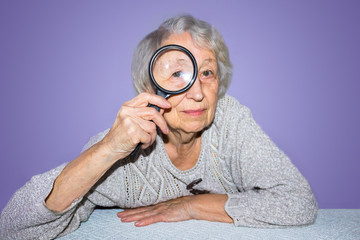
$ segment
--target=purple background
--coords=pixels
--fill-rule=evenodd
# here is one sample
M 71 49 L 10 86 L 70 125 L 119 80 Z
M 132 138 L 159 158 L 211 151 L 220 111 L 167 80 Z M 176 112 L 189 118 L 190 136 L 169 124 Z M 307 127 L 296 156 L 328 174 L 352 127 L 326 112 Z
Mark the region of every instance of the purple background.
M 196 1 L 192 0 L 172 1 L 133 1 L 125 3 L 118 1 L 10 1 L 2 0 L 0 4 L 0 91 L 1 129 L 0 209 L 2 209 L 13 193 L 35 174 L 44 172 L 76 157 L 89 137 L 111 126 L 118 110 L 123 102 L 134 97 L 130 74 L 130 65 L 133 51 L 139 41 L 168 17 L 181 13 L 189 13 L 214 25 L 222 34 L 229 48 L 234 68 L 233 82 L 228 92 L 251 109 L 256 120 L 277 144 L 289 155 L 293 162 L 310 182 L 321 208 L 360 208 L 360 156 L 359 152 L 360 92 L 360 13 L 359 1 L 330 1 L 326 0 L 298 1 Z

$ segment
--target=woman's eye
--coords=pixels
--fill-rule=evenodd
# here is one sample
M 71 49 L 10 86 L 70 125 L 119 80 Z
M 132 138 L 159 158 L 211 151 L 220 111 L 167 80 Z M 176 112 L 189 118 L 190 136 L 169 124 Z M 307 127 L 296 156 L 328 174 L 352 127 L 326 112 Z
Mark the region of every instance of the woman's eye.
M 207 70 L 205 71 L 201 74 L 205 77 L 209 77 L 213 74 L 211 70 Z
M 176 71 L 178 72 L 174 72 L 172 75 L 172 77 L 176 77 L 177 78 L 181 76 L 181 71 Z

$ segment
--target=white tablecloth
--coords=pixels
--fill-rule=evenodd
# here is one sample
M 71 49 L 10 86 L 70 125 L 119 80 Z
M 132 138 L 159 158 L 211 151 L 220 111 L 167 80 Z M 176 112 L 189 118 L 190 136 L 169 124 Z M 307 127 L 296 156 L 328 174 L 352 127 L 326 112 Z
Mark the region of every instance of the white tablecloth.
M 320 209 L 315 224 L 309 226 L 271 229 L 260 229 L 244 227 L 236 227 L 232 224 L 213 222 L 195 220 L 173 223 L 158 223 L 144 227 L 136 227 L 131 223 L 122 223 L 116 214 L 120 209 L 96 209 L 87 222 L 82 223 L 79 229 L 72 233 L 60 238 L 61 240 L 76 239 L 145 239 L 147 240 L 156 239 L 246 239 L 250 240 L 257 239 L 265 240 L 284 239 L 289 240 L 294 239 L 315 240 L 320 239 L 329 240 L 333 239 L 360 240 L 360 209 Z

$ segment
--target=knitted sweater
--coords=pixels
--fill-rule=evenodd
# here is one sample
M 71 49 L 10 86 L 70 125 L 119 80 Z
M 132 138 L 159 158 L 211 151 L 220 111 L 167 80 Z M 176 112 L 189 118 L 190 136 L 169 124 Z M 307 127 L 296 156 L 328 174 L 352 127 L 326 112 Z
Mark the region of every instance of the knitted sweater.
M 134 159 L 127 158 L 116 163 L 83 198 L 75 200 L 70 207 L 61 213 L 55 213 L 46 208 L 44 202 L 52 188 L 54 181 L 66 164 L 34 177 L 16 192 L 2 212 L 0 223 L 1 228 L 0 239 L 49 239 L 64 235 L 77 229 L 81 221 L 86 221 L 96 206 L 130 208 L 149 205 L 192 194 L 185 186 L 197 179 L 203 180 L 192 188 L 199 190 L 206 190 L 211 193 L 228 194 L 228 199 L 224 209 L 234 221 L 235 226 L 266 227 L 299 225 L 310 224 L 315 220 L 317 212 L 317 203 L 308 183 L 289 159 L 271 140 L 261 129 L 254 120 L 249 109 L 230 96 L 225 95 L 218 103 L 214 120 L 210 127 L 203 131 L 201 141 L 201 151 L 196 165 L 189 170 L 181 171 L 174 166 L 166 153 L 162 139 L 158 136 L 155 143 L 149 148 L 143 151 Z M 87 149 L 102 139 L 108 131 L 107 130 L 89 139 L 83 150 Z

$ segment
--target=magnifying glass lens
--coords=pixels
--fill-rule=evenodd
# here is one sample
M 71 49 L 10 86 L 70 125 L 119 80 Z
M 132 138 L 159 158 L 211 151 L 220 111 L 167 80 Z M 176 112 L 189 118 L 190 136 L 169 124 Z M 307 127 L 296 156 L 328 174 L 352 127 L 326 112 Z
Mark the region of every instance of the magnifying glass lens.
M 165 51 L 158 55 L 154 62 L 153 61 L 152 73 L 157 84 L 164 89 L 170 91 L 178 91 L 184 88 L 189 84 L 193 77 L 194 73 L 194 68 L 193 63 L 191 59 L 185 52 L 175 49 L 170 49 Z

